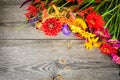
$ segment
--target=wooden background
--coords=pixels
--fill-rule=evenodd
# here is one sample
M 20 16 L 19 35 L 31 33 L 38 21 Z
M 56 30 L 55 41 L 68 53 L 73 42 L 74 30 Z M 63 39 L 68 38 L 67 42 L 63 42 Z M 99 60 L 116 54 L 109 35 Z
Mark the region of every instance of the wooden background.
M 22 25 L 23 25 L 25 19 L 24 15 L 25 11 L 25 6 L 21 9 L 19 9 L 20 3 L 21 5 L 24 0 L 0 0 L 0 80 L 120 80 L 119 71 L 119 66 L 112 62 L 110 57 L 100 53 L 99 49 L 86 50 L 84 46 L 83 45 L 83 41 L 78 40 L 72 35 L 67 37 L 65 36 L 61 33 L 56 37 L 49 37 L 45 36 L 42 32 L 38 31 L 36 31 L 34 27 L 28 24 L 26 28 L 17 29 Z M 59 75 L 63 78 L 59 79 L 55 78 L 56 75 Z M 68 44 L 69 42 L 71 45 L 70 47 Z

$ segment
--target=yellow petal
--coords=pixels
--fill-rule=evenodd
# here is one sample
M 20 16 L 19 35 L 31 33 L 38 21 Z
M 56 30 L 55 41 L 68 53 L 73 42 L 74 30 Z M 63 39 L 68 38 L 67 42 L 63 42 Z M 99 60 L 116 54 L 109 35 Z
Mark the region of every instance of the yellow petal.
M 88 42 L 84 43 L 84 44 L 87 49 L 92 49 L 93 47 L 92 43 Z
M 76 18 L 74 22 L 75 22 L 76 26 L 82 27 L 85 31 L 87 28 L 87 26 L 85 22 L 82 18 Z
M 93 44 L 94 46 L 95 47 L 99 48 L 101 46 L 102 42 L 98 42 Z
M 36 28 L 40 29 L 41 27 L 41 22 L 36 22 L 35 24 Z
M 74 25 L 70 25 L 70 27 L 72 31 L 72 32 L 77 33 L 81 33 L 81 29 L 78 27 Z

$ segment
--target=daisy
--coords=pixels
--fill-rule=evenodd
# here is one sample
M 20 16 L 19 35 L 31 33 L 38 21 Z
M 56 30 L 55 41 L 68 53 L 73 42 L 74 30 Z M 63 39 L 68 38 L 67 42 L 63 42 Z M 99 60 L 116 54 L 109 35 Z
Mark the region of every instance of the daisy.
M 55 36 L 60 32 L 62 27 L 60 23 L 59 19 L 53 18 L 49 18 L 47 19 L 42 23 L 42 27 L 41 28 L 44 33 L 49 36 Z
M 105 54 L 111 54 L 111 53 L 113 49 L 113 48 L 110 44 L 106 43 L 102 44 L 102 46 L 100 48 L 101 52 Z
M 89 28 L 91 28 L 99 30 L 103 29 L 105 22 L 102 18 L 101 15 L 98 14 L 94 11 L 90 13 L 86 16 L 86 21 L 88 25 Z

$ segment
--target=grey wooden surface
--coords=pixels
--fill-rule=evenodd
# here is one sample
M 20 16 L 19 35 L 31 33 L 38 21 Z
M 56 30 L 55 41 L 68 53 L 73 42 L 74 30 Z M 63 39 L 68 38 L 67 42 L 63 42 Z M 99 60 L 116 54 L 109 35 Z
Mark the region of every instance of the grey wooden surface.
M 20 4 L 25 0 L 0 0 L 0 80 L 53 80 L 54 77 L 59 74 L 65 79 L 63 80 L 120 80 L 119 71 L 119 66 L 112 62 L 110 57 L 100 53 L 99 49 L 86 50 L 84 46 L 83 45 L 83 41 L 78 40 L 72 35 L 67 37 L 65 36 L 61 33 L 56 37 L 49 37 L 45 36 L 42 32 L 38 31 L 36 31 L 34 27 L 29 25 L 25 28 L 22 28 L 18 30 L 19 26 L 21 26 L 25 19 L 24 18 L 23 14 L 25 13 L 25 9 L 19 9 Z M 70 49 L 66 48 L 68 47 L 67 42 L 69 40 L 71 40 L 71 45 L 72 45 Z M 60 80 L 62 79 L 57 79 Z

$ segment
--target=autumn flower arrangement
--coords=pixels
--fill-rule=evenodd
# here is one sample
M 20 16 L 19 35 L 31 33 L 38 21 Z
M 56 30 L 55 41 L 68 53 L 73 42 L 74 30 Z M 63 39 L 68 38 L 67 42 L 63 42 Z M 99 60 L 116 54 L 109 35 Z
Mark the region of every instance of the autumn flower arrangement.
M 84 39 L 85 41 L 84 45 L 87 49 L 91 49 L 95 47 L 99 48 L 102 53 L 106 54 L 111 56 L 113 61 L 118 64 L 120 64 L 120 22 L 120 0 L 26 0 L 20 7 L 29 2 L 30 3 L 27 7 L 26 9 L 27 11 L 25 14 L 27 22 L 27 23 L 34 24 L 35 24 L 36 29 L 41 30 L 45 35 L 52 36 L 57 36 L 59 32 L 63 32 L 64 35 L 68 36 L 72 34 L 76 35 L 74 36 L 80 39 Z

